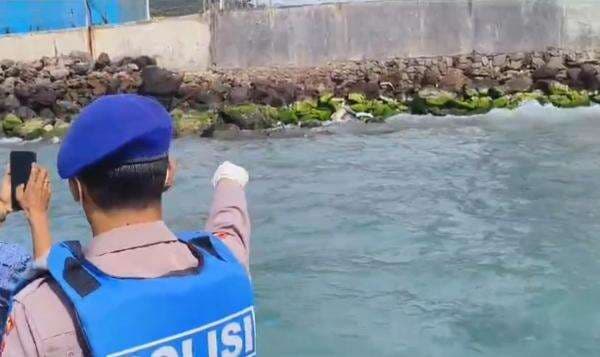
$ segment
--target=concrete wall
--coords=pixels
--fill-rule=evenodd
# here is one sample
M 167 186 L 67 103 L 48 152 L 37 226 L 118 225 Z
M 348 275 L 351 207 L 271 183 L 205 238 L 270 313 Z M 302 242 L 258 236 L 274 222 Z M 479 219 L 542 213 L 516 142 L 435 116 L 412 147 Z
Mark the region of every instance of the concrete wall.
M 168 68 L 182 70 L 205 70 L 212 64 L 222 68 L 239 68 L 261 66 L 313 66 L 337 60 L 383 59 L 398 56 L 426 56 L 464 54 L 473 52 L 492 53 L 540 50 L 553 46 L 576 49 L 600 49 L 600 0 L 404 0 L 400 1 L 361 2 L 256 10 L 245 10 L 172 18 L 138 24 L 93 29 L 91 42 L 93 53 L 107 52 L 112 58 L 145 54 L 158 57 L 159 64 Z M 50 56 L 90 50 L 87 29 L 16 36 L 0 36 L 0 57 L 21 60 L 33 60 L 43 56 Z
M 210 63 L 209 49 L 210 41 L 209 21 L 197 15 L 181 17 L 172 18 L 141 24 L 136 24 L 114 27 L 98 28 L 93 31 L 93 50 L 95 54 L 105 52 L 109 54 L 111 58 L 121 58 L 125 56 L 135 56 L 144 55 L 155 56 L 160 65 L 175 70 L 202 70 L 207 68 Z
M 90 35 L 86 29 L 79 29 L 64 31 L 43 32 L 24 35 L 0 36 L 0 58 L 7 58 L 20 61 L 32 61 L 45 56 L 67 55 L 73 51 L 90 52 L 90 36 L 92 44 L 91 48 L 94 56 L 104 52 L 108 53 L 111 58 L 116 59 L 126 56 L 148 55 L 157 57 L 158 63 L 162 66 L 176 70 L 202 70 L 207 68 L 210 62 L 209 46 L 210 42 L 210 32 L 208 19 L 197 15 L 192 15 L 142 23 L 94 28 Z
M 0 58 L 5 58 L 20 61 L 33 61 L 45 56 L 55 56 L 70 53 L 74 51 L 88 51 L 88 42 L 87 31 L 83 29 L 76 29 L 72 30 L 55 32 L 38 33 L 23 35 L 13 35 L 0 37 Z
M 600 11 L 600 1 L 591 2 L 548 0 L 428 0 L 399 1 L 337 4 L 285 8 L 266 10 L 228 12 L 216 16 L 213 37 L 213 61 L 223 67 L 240 67 L 274 65 L 285 66 L 311 66 L 334 60 L 359 60 L 365 58 L 387 58 L 397 56 L 424 56 L 460 54 L 475 51 L 485 53 L 512 52 L 541 49 L 553 46 L 584 48 L 597 45 L 600 38 L 600 23 L 597 16 Z

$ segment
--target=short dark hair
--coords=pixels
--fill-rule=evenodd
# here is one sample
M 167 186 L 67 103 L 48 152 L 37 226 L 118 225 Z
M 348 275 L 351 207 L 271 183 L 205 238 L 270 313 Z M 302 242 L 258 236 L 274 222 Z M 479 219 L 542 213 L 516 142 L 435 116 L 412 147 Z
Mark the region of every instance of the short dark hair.
M 154 203 L 160 202 L 164 188 L 169 162 L 168 157 L 148 162 L 130 163 L 116 166 L 112 165 L 102 164 L 87 169 L 78 176 L 79 181 L 84 185 L 95 204 L 103 210 L 122 209 L 140 209 L 145 208 Z

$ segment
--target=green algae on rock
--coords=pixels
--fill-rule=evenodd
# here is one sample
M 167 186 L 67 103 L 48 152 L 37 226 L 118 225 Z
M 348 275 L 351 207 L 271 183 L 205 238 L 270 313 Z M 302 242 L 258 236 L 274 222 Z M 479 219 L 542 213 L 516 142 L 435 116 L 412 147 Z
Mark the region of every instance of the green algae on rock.
M 13 114 L 7 114 L 4 118 L 2 124 L 2 128 L 5 135 L 10 136 L 17 136 L 16 129 L 18 127 L 23 124 L 23 122 L 20 118 Z
M 203 135 L 207 132 L 213 130 L 218 121 L 218 115 L 211 111 L 205 111 L 205 112 L 194 110 L 190 110 L 188 113 L 184 112 L 180 109 L 176 109 L 171 112 L 174 123 L 174 134 L 178 137 L 192 135 Z
M 39 138 L 43 136 L 47 132 L 44 128 L 45 124 L 43 120 L 39 118 L 35 118 L 37 119 L 32 119 L 25 122 L 18 126 L 14 129 L 14 133 L 19 137 L 26 140 L 31 140 Z
M 241 104 L 243 105 L 227 106 L 225 107 L 219 112 L 224 122 L 237 125 L 239 128 L 244 129 L 255 130 L 266 129 L 274 127 L 277 122 L 278 110 L 272 106 L 249 104 Z

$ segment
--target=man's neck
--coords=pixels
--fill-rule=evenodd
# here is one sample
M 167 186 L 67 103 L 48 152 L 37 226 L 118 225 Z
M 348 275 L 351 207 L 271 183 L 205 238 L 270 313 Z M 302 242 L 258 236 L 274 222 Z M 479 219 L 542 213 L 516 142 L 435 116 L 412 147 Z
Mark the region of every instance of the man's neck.
M 107 211 L 96 211 L 88 217 L 92 230 L 93 236 L 95 237 L 106 232 L 119 228 L 139 224 L 156 222 L 162 220 L 162 210 L 160 205 L 141 209 L 118 209 Z

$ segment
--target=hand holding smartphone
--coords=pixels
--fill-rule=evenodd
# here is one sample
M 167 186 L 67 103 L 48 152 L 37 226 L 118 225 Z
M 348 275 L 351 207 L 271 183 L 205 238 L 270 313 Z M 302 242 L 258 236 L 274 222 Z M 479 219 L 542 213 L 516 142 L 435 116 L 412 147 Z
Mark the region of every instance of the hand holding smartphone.
M 16 198 L 16 188 L 21 184 L 25 185 L 29 179 L 30 173 L 31 175 L 32 164 L 37 161 L 36 153 L 31 151 L 12 151 L 10 154 L 11 189 L 11 193 L 12 209 L 15 211 L 22 210 L 21 206 Z

